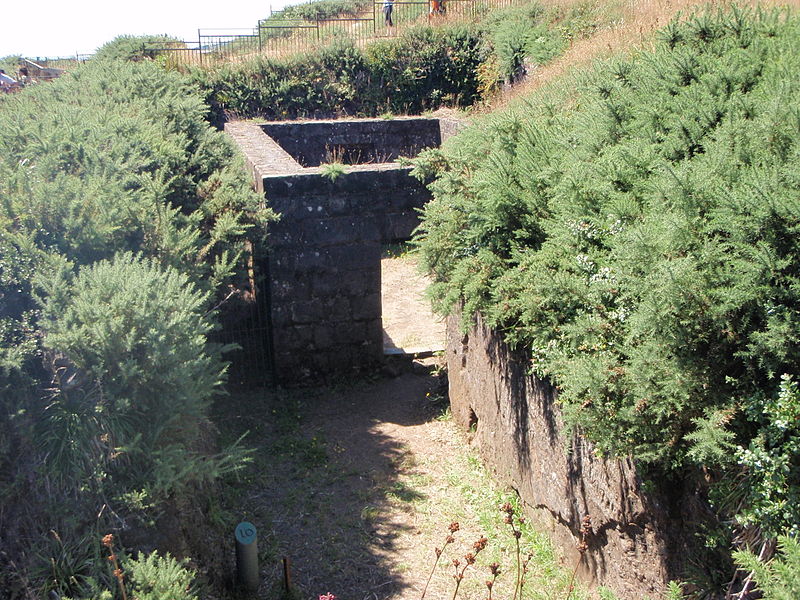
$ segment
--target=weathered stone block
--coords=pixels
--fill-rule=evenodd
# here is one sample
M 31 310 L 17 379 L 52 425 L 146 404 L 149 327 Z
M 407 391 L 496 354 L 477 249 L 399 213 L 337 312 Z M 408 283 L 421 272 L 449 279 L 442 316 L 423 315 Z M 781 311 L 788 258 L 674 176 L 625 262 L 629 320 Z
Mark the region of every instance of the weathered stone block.
M 414 211 L 408 211 L 408 212 L 388 214 L 384 221 L 384 229 L 381 236 L 385 240 L 394 242 L 407 240 L 411 238 L 414 231 L 419 224 L 420 220 L 419 212 Z
M 353 306 L 350 298 L 345 296 L 336 296 L 327 302 L 326 310 L 327 320 L 333 323 L 343 321 L 348 321 L 352 320 Z
M 322 303 L 321 299 L 302 302 L 295 302 L 291 303 L 291 315 L 292 323 L 299 324 L 303 324 L 316 323 L 322 321 L 327 313 Z
M 327 251 L 326 255 L 330 262 L 330 266 L 346 271 L 351 270 L 375 268 L 379 264 L 380 256 L 380 244 L 376 242 L 366 242 L 359 244 L 351 244 L 331 247 Z
M 335 344 L 336 339 L 332 326 L 324 324 L 317 324 L 314 331 L 314 344 L 318 350 L 326 350 Z
M 377 293 L 370 293 L 353 299 L 352 306 L 352 318 L 356 320 L 368 320 L 377 318 L 379 319 L 381 315 L 381 295 L 378 291 Z

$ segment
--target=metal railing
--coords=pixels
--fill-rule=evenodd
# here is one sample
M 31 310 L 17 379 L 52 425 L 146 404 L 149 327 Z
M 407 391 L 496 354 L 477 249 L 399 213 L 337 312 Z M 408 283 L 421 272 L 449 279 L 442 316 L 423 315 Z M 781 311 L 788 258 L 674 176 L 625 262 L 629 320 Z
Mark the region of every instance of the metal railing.
M 148 45 L 143 48 L 149 56 L 163 56 L 168 66 L 208 65 L 243 60 L 258 55 L 277 57 L 311 50 L 334 39 L 346 39 L 356 44 L 360 44 L 370 39 L 397 36 L 403 29 L 421 22 L 444 23 L 453 20 L 476 20 L 494 9 L 511 5 L 516 0 L 443 0 L 444 10 L 433 14 L 434 0 L 397 0 L 392 3 L 392 28 L 384 18 L 384 0 L 373 0 L 371 6 L 358 16 L 346 16 L 313 20 L 283 18 L 279 12 L 259 21 L 257 27 L 248 29 L 199 29 L 197 41 L 180 41 L 157 45 Z M 42 66 L 68 69 L 86 61 L 91 55 L 78 54 L 73 57 L 38 58 L 34 61 Z
M 494 9 L 511 5 L 515 0 L 444 0 L 444 11 L 432 14 L 433 0 L 398 0 L 393 2 L 392 15 L 393 27 L 388 27 L 384 17 L 384 0 L 374 0 L 370 9 L 358 16 L 353 16 L 310 20 L 306 19 L 282 19 L 279 12 L 266 19 L 261 20 L 255 29 L 228 30 L 198 29 L 198 40 L 182 42 L 180 47 L 169 47 L 154 49 L 168 55 L 167 63 L 184 64 L 210 64 L 243 60 L 256 55 L 275 57 L 312 50 L 334 39 L 346 39 L 358 44 L 377 37 L 394 37 L 405 28 L 421 22 L 442 23 L 452 20 L 474 20 Z

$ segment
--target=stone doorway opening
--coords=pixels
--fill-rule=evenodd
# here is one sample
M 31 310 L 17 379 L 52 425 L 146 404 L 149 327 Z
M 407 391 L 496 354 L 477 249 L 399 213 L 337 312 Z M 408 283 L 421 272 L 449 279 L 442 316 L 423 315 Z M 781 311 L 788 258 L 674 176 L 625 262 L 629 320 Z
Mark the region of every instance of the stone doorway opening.
M 381 259 L 381 284 L 383 343 L 384 355 L 409 355 L 426 356 L 444 350 L 445 340 L 445 320 L 434 314 L 425 293 L 431 280 L 421 272 L 418 258 L 414 255 L 409 246 L 404 244 L 393 244 L 384 247 Z
M 383 247 L 409 240 L 419 221 L 419 210 L 431 197 L 425 185 L 409 175 L 410 169 L 394 161 L 401 156 L 413 157 L 424 148 L 437 146 L 460 128 L 458 120 L 406 117 L 390 119 L 359 119 L 270 123 L 232 122 L 224 127 L 243 151 L 257 190 L 264 193 L 270 206 L 280 215 L 280 220 L 270 224 L 263 268 L 268 290 L 274 379 L 277 383 L 345 374 L 381 364 L 386 354 L 430 353 L 442 349 L 445 335 L 437 336 L 437 320 L 432 316 L 422 293 L 427 284 L 409 259 L 382 264 Z M 326 164 L 332 160 L 346 166 L 333 177 Z M 403 322 L 403 330 L 394 327 Z M 384 322 L 389 325 L 384 336 Z

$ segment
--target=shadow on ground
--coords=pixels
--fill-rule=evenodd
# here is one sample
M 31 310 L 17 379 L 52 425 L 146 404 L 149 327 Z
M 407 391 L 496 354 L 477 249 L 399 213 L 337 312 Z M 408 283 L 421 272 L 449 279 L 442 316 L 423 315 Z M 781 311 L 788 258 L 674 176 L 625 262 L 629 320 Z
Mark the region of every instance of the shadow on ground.
M 227 478 L 223 487 L 219 518 L 232 528 L 240 520 L 249 520 L 257 526 L 263 583 L 258 598 L 280 598 L 283 557 L 290 559 L 292 585 L 301 598 L 314 598 L 331 591 L 341 600 L 379 600 L 400 595 L 409 584 L 393 558 L 398 537 L 415 527 L 411 511 L 403 512 L 402 504 L 425 499 L 423 493 L 413 487 L 413 477 L 399 477 L 413 472 L 416 463 L 410 451 L 385 432 L 395 427 L 411 427 L 435 418 L 442 409 L 429 402 L 429 394 L 438 394 L 443 382 L 417 365 L 414 370 L 395 377 L 331 387 L 276 392 L 263 390 L 231 396 L 218 403 L 216 418 L 224 439 L 232 440 L 249 430 L 245 445 L 253 449 L 253 461 L 244 471 Z

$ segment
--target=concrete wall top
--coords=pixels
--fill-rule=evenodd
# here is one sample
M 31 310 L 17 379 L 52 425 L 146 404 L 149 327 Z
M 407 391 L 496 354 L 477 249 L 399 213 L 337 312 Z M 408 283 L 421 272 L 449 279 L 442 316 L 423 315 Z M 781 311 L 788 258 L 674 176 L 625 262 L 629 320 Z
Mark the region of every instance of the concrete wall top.
M 265 177 L 300 174 L 319 175 L 327 153 L 335 153 L 337 148 L 349 155 L 340 158 L 363 158 L 363 165 L 354 160 L 345 160 L 348 172 L 371 171 L 384 171 L 401 168 L 393 161 L 400 156 L 415 156 L 422 148 L 437 147 L 464 126 L 459 120 L 412 117 L 397 117 L 392 119 L 353 119 L 322 121 L 302 121 L 257 123 L 251 122 L 230 122 L 225 124 L 225 129 L 244 153 L 248 167 L 262 192 L 260 181 Z M 303 165 L 298 160 L 304 153 L 313 156 Z

